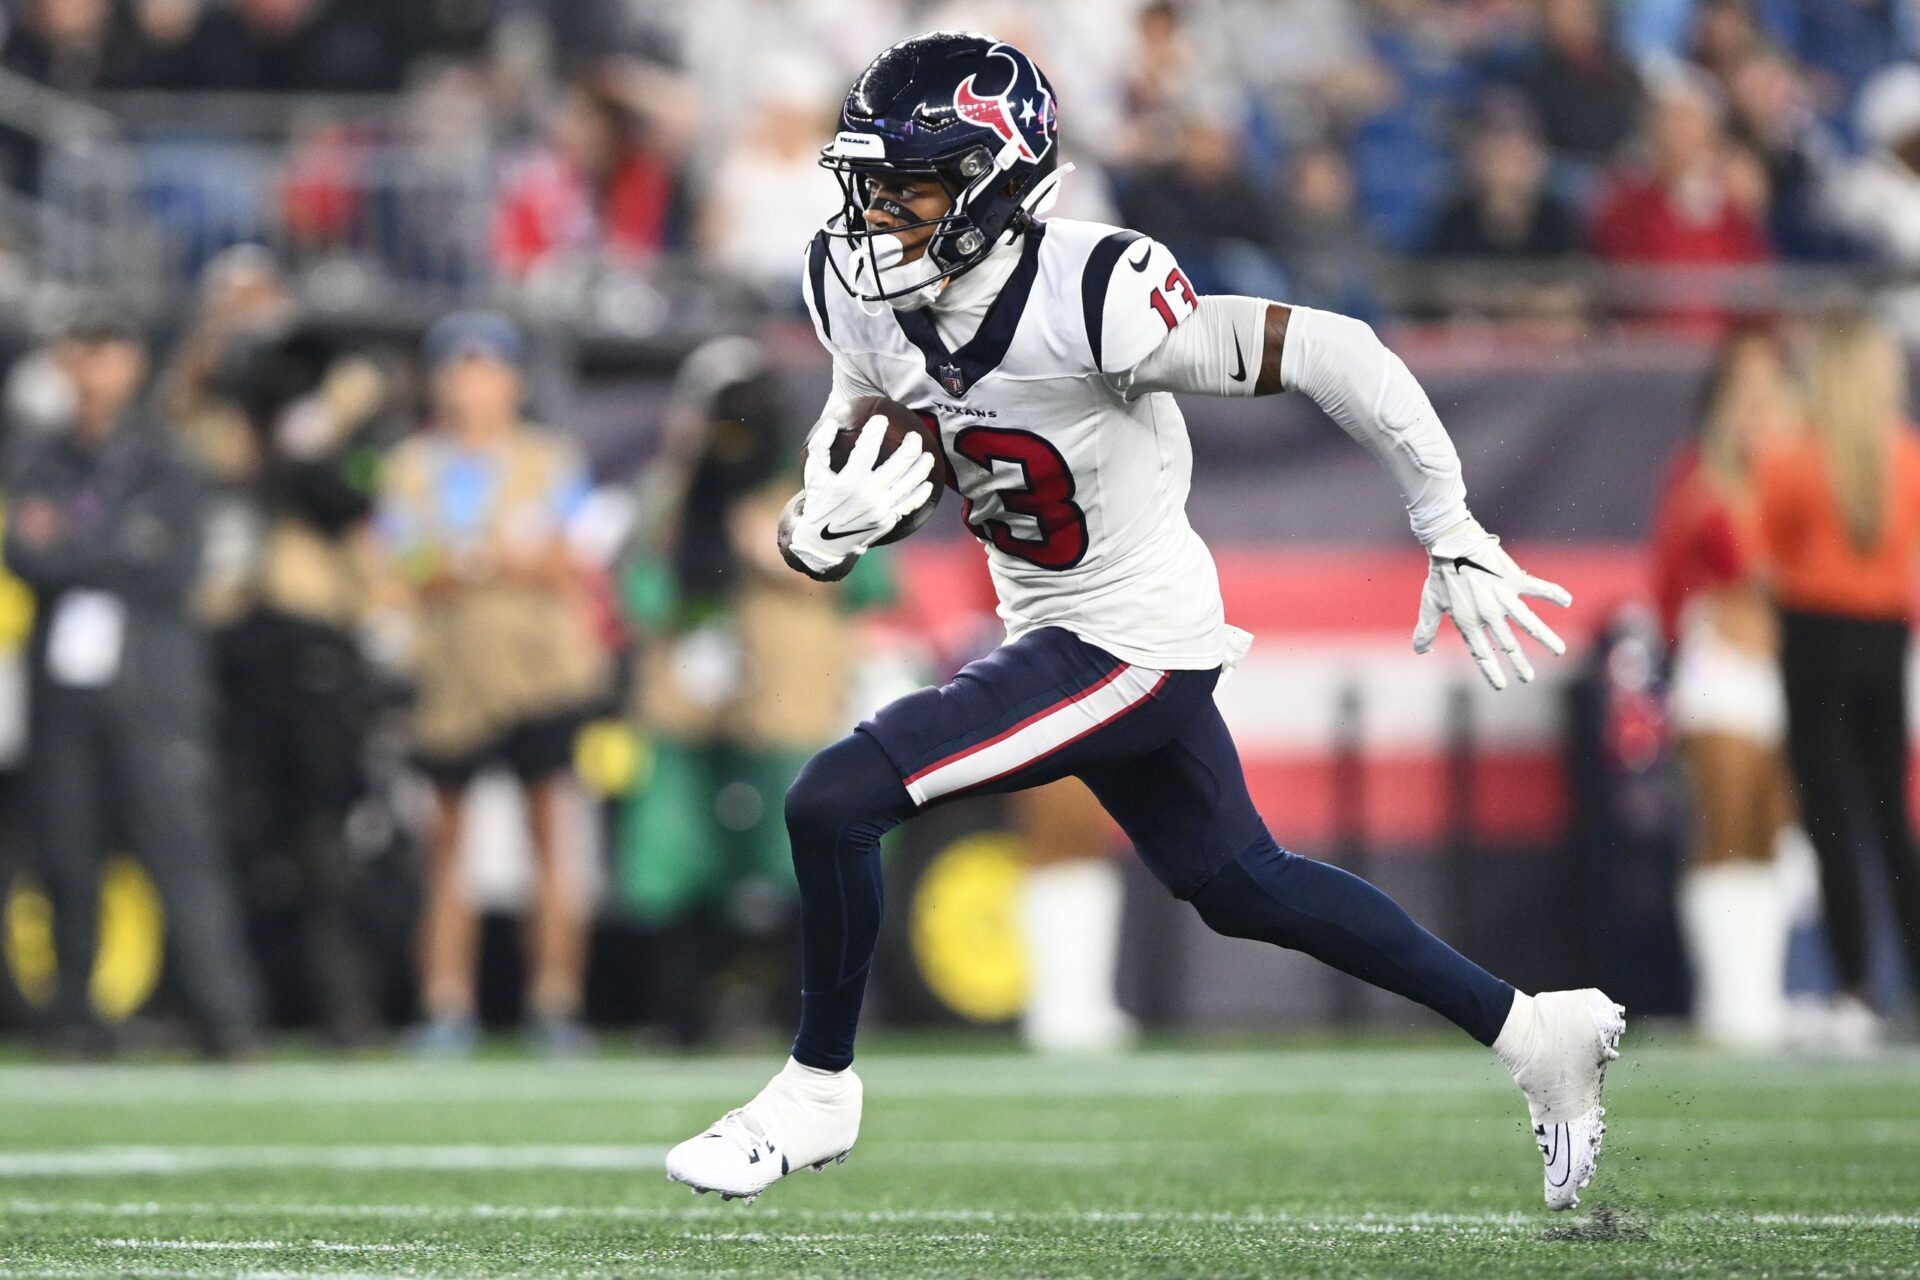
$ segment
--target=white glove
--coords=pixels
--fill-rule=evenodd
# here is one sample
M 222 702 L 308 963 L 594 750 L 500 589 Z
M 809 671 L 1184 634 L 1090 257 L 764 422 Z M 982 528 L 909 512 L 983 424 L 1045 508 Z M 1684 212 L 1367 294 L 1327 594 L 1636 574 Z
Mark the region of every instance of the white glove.
M 933 493 L 929 478 L 935 462 L 916 434 L 907 436 L 887 459 L 876 462 L 888 419 L 876 414 L 860 430 L 843 469 L 833 472 L 828 455 L 836 432 L 828 426 L 816 431 L 808 444 L 804 491 L 788 544 L 794 555 L 816 572 L 825 574 L 851 556 L 860 554 L 893 529 L 899 520 L 925 503 Z
M 1451 616 L 1485 678 L 1497 691 L 1506 688 L 1507 677 L 1493 651 L 1496 644 L 1523 682 L 1530 682 L 1535 674 L 1509 623 L 1509 618 L 1554 655 L 1564 655 L 1566 645 L 1521 598 L 1530 595 L 1564 607 L 1571 604 L 1571 594 L 1559 585 L 1526 574 L 1501 547 L 1498 539 L 1470 518 L 1444 532 L 1429 548 L 1430 570 L 1422 595 L 1419 618 L 1412 644 L 1417 653 L 1426 653 L 1435 639 L 1442 615 Z

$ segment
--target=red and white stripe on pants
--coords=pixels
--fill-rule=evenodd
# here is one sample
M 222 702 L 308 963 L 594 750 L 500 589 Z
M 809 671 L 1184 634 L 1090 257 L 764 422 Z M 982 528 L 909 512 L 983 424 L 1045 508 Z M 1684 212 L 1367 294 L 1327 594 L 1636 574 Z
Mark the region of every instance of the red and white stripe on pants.
M 966 747 L 918 770 L 903 781 L 915 804 L 923 806 L 944 796 L 995 782 L 1033 766 L 1108 725 L 1151 698 L 1168 677 L 1165 672 L 1123 663 L 1091 686 L 1066 697 L 980 743 Z

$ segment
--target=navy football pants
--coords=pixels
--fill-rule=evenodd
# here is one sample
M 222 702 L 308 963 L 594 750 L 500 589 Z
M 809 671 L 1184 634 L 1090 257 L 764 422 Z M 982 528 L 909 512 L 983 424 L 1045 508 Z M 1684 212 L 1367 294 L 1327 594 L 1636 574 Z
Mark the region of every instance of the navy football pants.
M 1160 672 L 1133 666 L 1061 629 L 1031 632 L 963 669 L 950 684 L 905 696 L 809 761 L 787 794 L 786 813 L 802 904 L 802 1019 L 792 1054 L 805 1065 L 837 1070 L 851 1064 L 856 1024 L 882 915 L 879 837 L 921 809 L 952 797 L 1021 790 L 1071 775 L 1081 779 L 1115 818 L 1151 871 L 1218 932 L 1300 950 L 1355 976 L 1426 1005 L 1491 1045 L 1511 1004 L 1513 989 L 1438 941 L 1374 886 L 1339 869 L 1291 854 L 1277 846 L 1251 801 L 1234 745 L 1212 698 L 1219 670 Z

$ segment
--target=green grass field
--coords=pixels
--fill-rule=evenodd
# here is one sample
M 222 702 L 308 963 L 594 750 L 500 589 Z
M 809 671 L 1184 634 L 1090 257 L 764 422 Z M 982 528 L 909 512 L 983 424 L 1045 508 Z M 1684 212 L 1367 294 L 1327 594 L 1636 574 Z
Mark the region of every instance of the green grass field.
M 868 1099 L 862 1141 L 846 1166 L 793 1176 L 750 1207 L 695 1197 L 659 1172 L 663 1150 L 760 1085 L 778 1058 L 610 1059 L 556 1066 L 516 1060 L 455 1064 L 283 1062 L 244 1069 L 0 1067 L 0 1276 L 770 1275 L 1211 1276 L 1920 1275 L 1920 1054 L 1908 1051 L 1869 1062 L 1744 1063 L 1634 1041 L 1610 1078 L 1608 1158 L 1580 1211 L 1554 1216 L 1541 1208 L 1537 1162 L 1514 1090 L 1484 1054 L 1451 1041 L 1274 1044 L 1214 1051 L 1157 1051 L 1118 1061 L 1041 1061 L 999 1052 L 876 1048 L 861 1059 Z

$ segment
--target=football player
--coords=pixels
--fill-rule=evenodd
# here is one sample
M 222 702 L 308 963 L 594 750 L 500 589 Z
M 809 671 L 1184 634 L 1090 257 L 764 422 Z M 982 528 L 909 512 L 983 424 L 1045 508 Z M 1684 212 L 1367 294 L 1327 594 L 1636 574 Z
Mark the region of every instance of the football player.
M 1458 455 L 1423 389 L 1363 322 L 1255 298 L 1198 295 L 1164 245 L 1121 228 L 1044 217 L 1060 178 L 1056 102 L 1047 77 L 1017 48 L 974 33 L 932 32 L 887 48 L 854 83 L 822 162 L 841 182 L 845 208 L 808 245 L 802 285 L 817 335 L 833 356 L 833 396 L 809 440 L 804 487 L 781 534 L 788 563 L 833 578 L 950 475 L 970 528 L 985 544 L 1008 640 L 946 685 L 907 695 L 810 760 L 787 793 L 785 813 L 803 905 L 802 1015 L 789 1062 L 757 1096 L 668 1154 L 670 1178 L 748 1200 L 789 1172 L 845 1158 L 858 1136 L 863 1086 L 851 1067 L 856 1026 L 882 912 L 879 840 L 887 830 L 952 797 L 1024 789 L 1072 774 L 1091 788 L 1156 876 L 1218 932 L 1293 948 L 1433 1009 L 1493 1050 L 1523 1091 L 1546 1168 L 1547 1204 L 1569 1208 L 1594 1171 L 1604 1130 L 1601 1085 L 1624 1028 L 1624 1010 L 1595 989 L 1525 995 L 1440 942 L 1367 881 L 1278 847 L 1255 809 L 1213 691 L 1250 639 L 1226 624 L 1214 562 L 1185 516 L 1192 451 L 1173 392 L 1247 397 L 1296 390 L 1313 400 L 1387 469 L 1431 558 L 1412 644 L 1424 653 L 1449 617 L 1494 688 L 1535 674 L 1514 627 L 1557 656 L 1565 646 L 1526 601 L 1571 602 L 1564 588 L 1526 574 L 1468 511 Z M 871 418 L 838 472 L 827 452 L 856 397 L 887 395 L 937 419 L 945 460 L 933 458 L 912 435 L 882 460 L 883 417 Z

